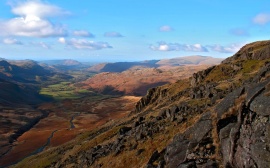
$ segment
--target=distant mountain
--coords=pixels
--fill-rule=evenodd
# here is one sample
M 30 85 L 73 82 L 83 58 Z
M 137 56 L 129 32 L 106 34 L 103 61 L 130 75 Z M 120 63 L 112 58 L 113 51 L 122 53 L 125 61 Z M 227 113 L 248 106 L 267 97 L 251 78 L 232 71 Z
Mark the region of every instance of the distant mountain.
M 145 61 L 139 62 L 126 62 L 106 63 L 98 64 L 91 67 L 87 69 L 88 71 L 93 72 L 121 72 L 134 68 L 157 68 L 162 66 L 167 67 L 172 67 L 184 65 L 215 65 L 221 62 L 224 59 L 219 58 L 215 58 L 207 56 L 189 56 L 185 57 L 179 57 L 170 59 L 154 60 Z
M 47 76 L 52 76 L 53 74 L 53 72 L 39 65 L 37 62 L 29 60 L 25 61 L 10 61 L 10 62 L 3 60 L 1 60 L 0 63 L 0 78 L 10 81 L 17 82 L 37 82 L 43 78 L 47 78 Z
M 149 68 L 153 68 L 157 67 L 156 62 L 157 64 L 158 60 L 149 60 L 151 61 L 134 62 L 124 62 L 108 63 L 104 63 L 92 66 L 93 67 L 88 68 L 88 71 L 93 72 L 121 72 L 125 71 L 134 67 Z
M 186 57 L 179 57 L 170 59 L 166 59 L 160 60 L 160 61 L 155 64 L 157 64 L 161 66 L 171 66 L 188 65 L 215 65 L 220 63 L 223 59 L 219 58 L 215 58 L 208 56 L 188 56 Z
M 62 60 L 49 60 L 39 61 L 40 63 L 44 63 L 50 65 L 57 65 L 72 66 L 76 66 L 81 65 L 83 64 L 78 61 L 70 59 L 64 59 Z

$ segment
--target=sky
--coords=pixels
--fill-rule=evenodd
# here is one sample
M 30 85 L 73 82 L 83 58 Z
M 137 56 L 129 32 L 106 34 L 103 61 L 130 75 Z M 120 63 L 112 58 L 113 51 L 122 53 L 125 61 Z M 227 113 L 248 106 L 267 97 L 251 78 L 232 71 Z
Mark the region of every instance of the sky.
M 109 62 L 116 61 L 133 61 L 170 58 L 184 56 L 199 55 L 225 58 L 232 55 L 236 52 L 244 45 L 251 42 L 261 40 L 268 40 L 270 37 L 270 0 L 264 0 L 257 1 L 253 0 L 239 0 L 235 1 L 223 0 L 109 0 L 71 0 L 67 1 L 61 0 L 0 0 L 0 57 L 8 59 L 26 59 L 41 60 L 64 59 L 73 59 L 83 61 Z

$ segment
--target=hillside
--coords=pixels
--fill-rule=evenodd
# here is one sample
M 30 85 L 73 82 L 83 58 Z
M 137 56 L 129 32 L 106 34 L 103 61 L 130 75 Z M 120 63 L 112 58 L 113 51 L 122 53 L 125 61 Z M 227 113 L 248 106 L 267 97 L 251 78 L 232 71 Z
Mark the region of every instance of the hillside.
M 173 83 L 180 79 L 189 78 L 193 73 L 203 69 L 210 66 L 204 65 L 194 65 L 192 66 L 168 67 L 154 68 L 150 68 L 134 67 L 128 70 L 118 73 L 109 72 L 105 72 L 97 74 L 83 82 L 80 82 L 83 88 L 90 89 L 100 93 L 106 94 L 110 94 L 131 95 L 142 96 L 146 94 L 148 89 L 159 86 L 169 83 Z
M 130 115 L 119 120 L 112 121 L 99 128 L 90 132 L 86 132 L 72 141 L 60 147 L 52 148 L 34 156 L 25 159 L 13 167 L 115 167 L 132 168 L 145 167 L 149 168 L 166 167 L 170 168 L 199 167 L 251 167 L 268 168 L 270 164 L 270 135 L 269 111 L 270 91 L 270 66 L 269 41 L 249 43 L 233 56 L 225 60 L 222 64 L 210 67 L 202 71 L 193 74 L 191 78 L 182 80 L 148 90 L 147 94 L 137 103 L 135 110 L 131 111 Z
M 145 95 L 148 89 L 159 86 L 169 83 L 173 83 L 178 80 L 190 77 L 194 73 L 198 71 L 202 70 L 210 66 L 220 63 L 222 59 L 210 57 L 202 56 L 190 56 L 186 57 L 181 57 L 170 59 L 157 60 L 138 62 L 124 62 L 103 64 L 99 64 L 89 68 L 88 71 L 97 72 L 102 72 L 104 73 L 99 73 L 88 79 L 80 83 L 83 87 L 87 89 L 91 89 L 97 92 L 107 94 L 122 94 L 141 96 Z

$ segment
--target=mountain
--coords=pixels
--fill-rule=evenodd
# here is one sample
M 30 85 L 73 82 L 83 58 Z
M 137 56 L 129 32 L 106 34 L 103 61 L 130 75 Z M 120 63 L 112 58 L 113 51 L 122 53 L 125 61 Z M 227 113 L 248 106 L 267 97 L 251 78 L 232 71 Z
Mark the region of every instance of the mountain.
M 195 73 L 188 79 L 180 80 L 174 83 L 165 85 L 150 89 L 146 95 L 138 102 L 134 110 L 125 118 L 109 122 L 105 125 L 78 137 L 71 142 L 59 147 L 49 149 L 37 155 L 27 158 L 14 167 L 122 167 L 128 167 L 132 168 L 143 167 L 151 168 L 162 167 L 174 168 L 179 167 L 253 167 L 268 168 L 270 164 L 269 158 L 270 154 L 269 147 L 270 138 L 269 134 L 270 126 L 269 120 L 270 114 L 269 102 L 270 98 L 270 54 L 266 54 L 270 51 L 269 41 L 247 44 L 237 53 L 220 64 Z
M 88 79 L 80 83 L 83 88 L 90 89 L 100 93 L 106 94 L 110 94 L 131 95 L 142 96 L 146 94 L 148 89 L 170 83 L 176 82 L 177 80 L 187 78 L 191 76 L 192 74 L 209 66 L 205 65 L 189 65 L 191 66 L 166 67 L 154 68 L 138 67 L 134 67 L 125 71 L 117 73 L 111 72 L 107 72 L 99 73 Z
M 157 67 L 156 62 L 159 62 L 156 60 L 151 60 L 151 61 L 133 62 L 124 62 L 108 63 L 104 63 L 92 66 L 93 67 L 88 68 L 88 71 L 93 72 L 121 72 L 125 71 L 134 67 L 149 68 L 153 68 Z
M 34 83 L 38 82 L 39 79 L 40 81 L 43 77 L 45 81 L 49 76 L 53 76 L 55 73 L 41 66 L 36 62 L 31 60 L 19 61 L 9 61 L 1 60 L 0 63 L 0 78 L 11 81 L 15 82 Z
M 215 58 L 207 56 L 190 56 L 186 57 L 181 57 L 169 59 L 165 59 L 161 60 L 156 63 L 157 64 L 160 66 L 173 66 L 190 65 L 215 65 L 220 63 L 223 59 L 219 58 Z
M 64 59 L 62 60 L 49 60 L 39 61 L 40 63 L 44 63 L 50 65 L 56 65 L 71 66 L 76 66 L 81 65 L 83 64 L 75 60 L 69 59 Z
M 216 65 L 222 61 L 222 59 L 204 56 L 191 56 L 187 57 L 182 57 L 170 59 L 158 60 L 154 60 L 139 62 L 121 62 L 115 63 L 99 64 L 89 68 L 88 71 L 97 72 L 104 72 L 97 74 L 83 82 L 79 83 L 85 86 L 82 87 L 89 89 L 105 94 L 123 94 L 141 96 L 145 95 L 148 89 L 169 83 L 173 83 L 180 79 L 188 78 L 195 72 L 202 70 L 212 65 Z
M 61 60 L 48 60 L 40 61 L 38 62 L 44 66 L 47 66 L 52 69 L 60 71 L 76 70 L 80 70 L 88 68 L 91 65 L 88 63 L 82 63 L 78 61 L 70 59 L 65 59 Z
M 184 65 L 215 65 L 221 62 L 224 59 L 210 57 L 206 56 L 189 56 L 185 57 L 181 57 L 169 59 L 156 60 L 152 60 L 137 62 L 126 62 L 106 63 L 98 64 L 88 68 L 88 71 L 93 72 L 122 72 L 130 69 L 139 68 L 156 68 L 164 66 L 172 67 Z

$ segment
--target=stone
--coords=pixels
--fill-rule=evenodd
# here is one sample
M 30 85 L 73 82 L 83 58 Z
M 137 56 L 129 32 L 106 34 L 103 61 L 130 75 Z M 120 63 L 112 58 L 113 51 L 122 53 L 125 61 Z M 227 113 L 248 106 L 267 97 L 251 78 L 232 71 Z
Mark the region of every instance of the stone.
M 126 133 L 132 129 L 131 127 L 123 127 L 119 129 L 119 134 L 122 135 L 126 134 Z

